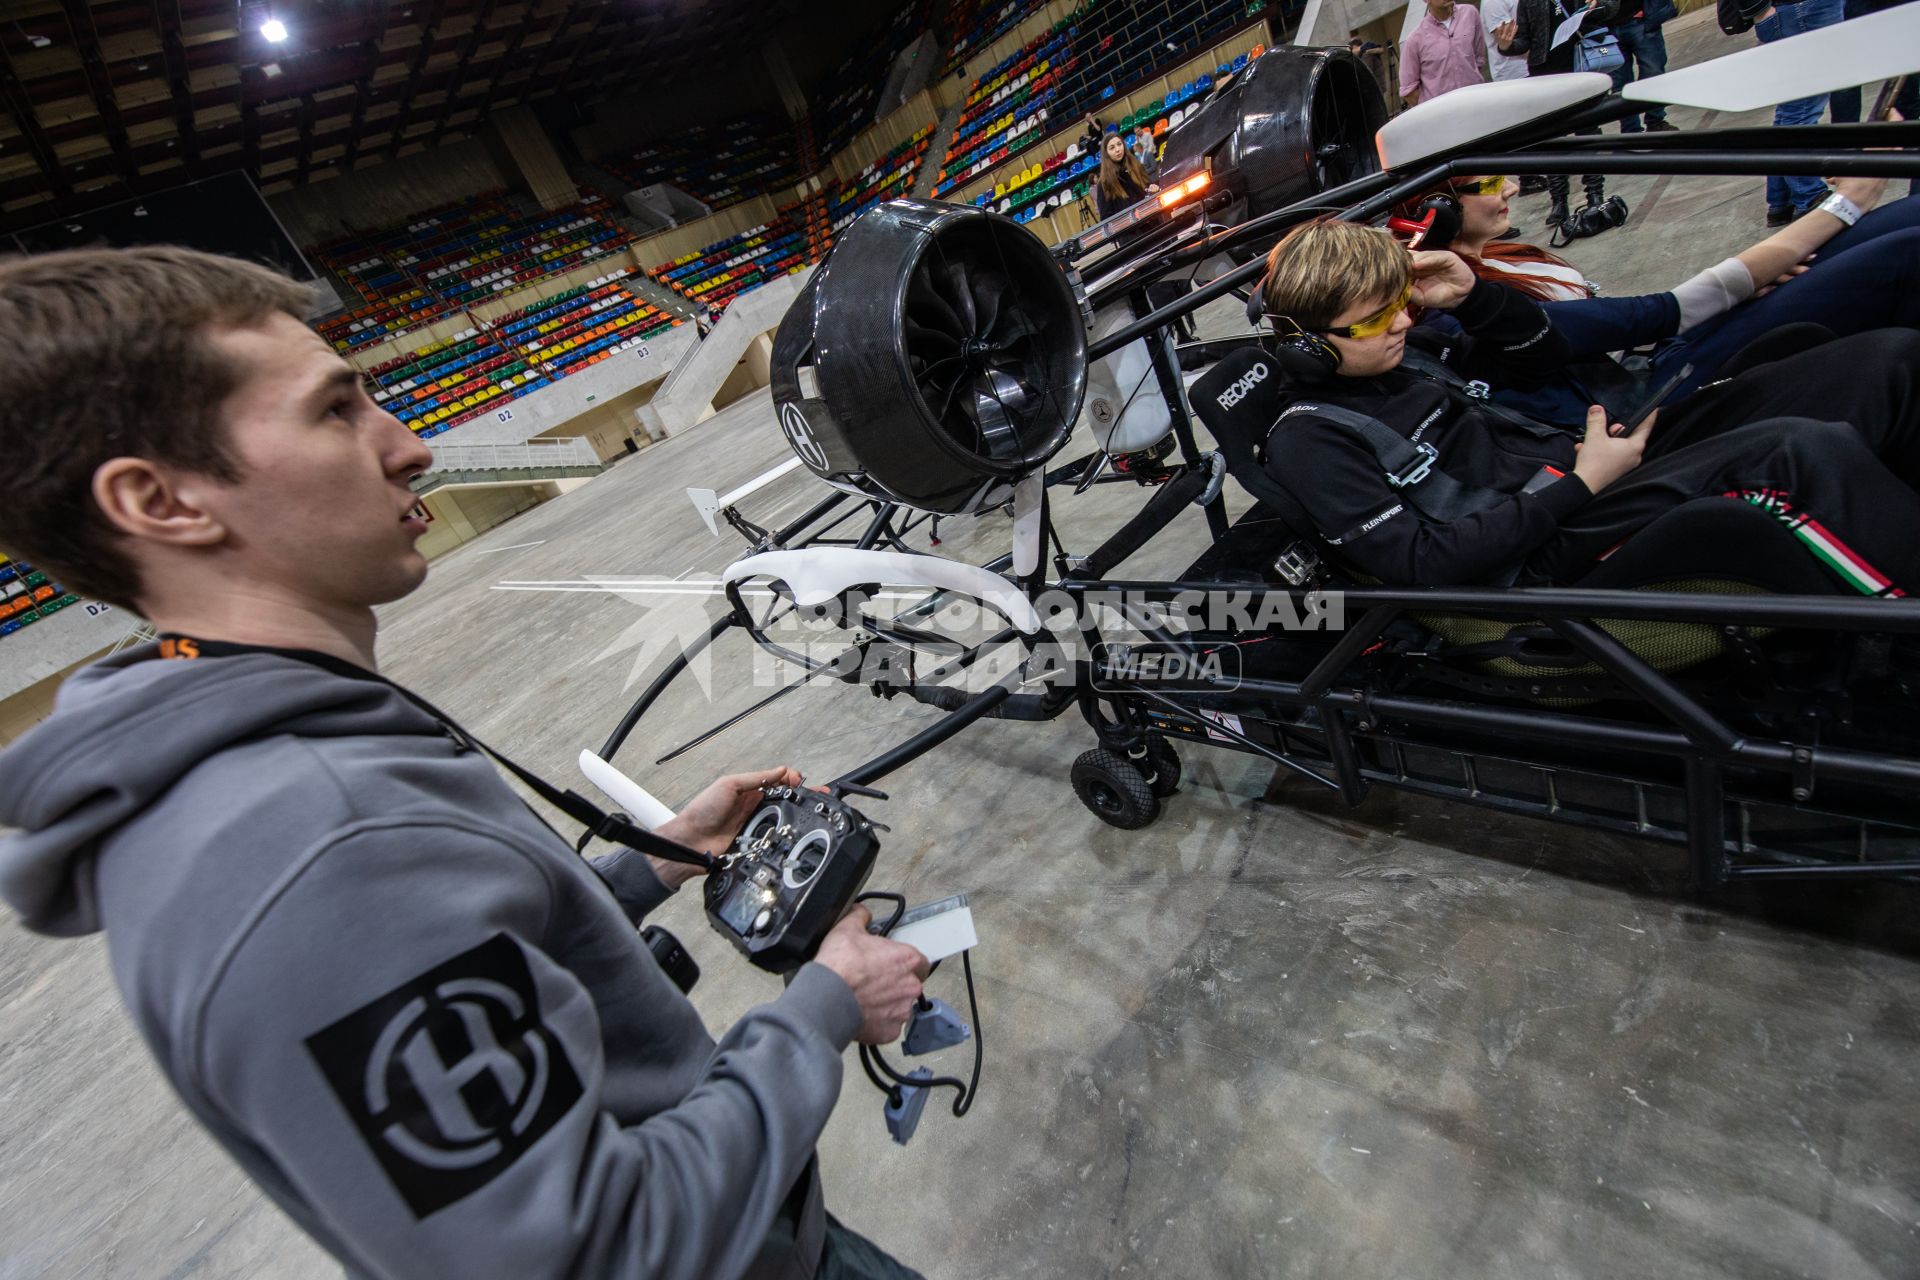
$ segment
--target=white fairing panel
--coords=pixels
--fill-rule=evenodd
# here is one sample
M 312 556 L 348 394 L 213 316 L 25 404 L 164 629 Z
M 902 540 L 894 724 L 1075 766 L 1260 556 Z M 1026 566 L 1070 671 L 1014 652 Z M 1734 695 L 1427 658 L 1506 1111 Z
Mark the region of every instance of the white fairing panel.
M 1461 148 L 1468 144 L 1587 101 L 1600 98 L 1611 91 L 1611 78 L 1591 71 L 1467 85 L 1409 109 L 1380 128 L 1375 138 L 1382 167 L 1392 171 Z
M 1920 6 L 1906 4 L 1798 35 L 1791 40 L 1756 46 L 1626 86 L 1621 96 L 1627 100 L 1654 102 L 1731 112 L 1751 110 L 1920 71 Z
M 722 581 L 733 582 L 762 576 L 786 582 L 799 606 L 812 606 L 826 603 L 852 587 L 873 583 L 940 589 L 967 596 L 992 606 L 1025 634 L 1039 634 L 1042 622 L 1031 601 L 1007 580 L 983 568 L 934 556 L 834 547 L 813 547 L 756 554 L 736 562 L 723 571 Z
M 1171 416 L 1154 374 L 1145 338 L 1089 364 L 1087 390 L 1083 416 L 1101 449 L 1110 454 L 1127 454 L 1147 448 L 1165 438 L 1171 429 Z M 1097 314 L 1088 341 L 1096 341 L 1133 321 L 1134 315 L 1125 303 L 1103 307 Z

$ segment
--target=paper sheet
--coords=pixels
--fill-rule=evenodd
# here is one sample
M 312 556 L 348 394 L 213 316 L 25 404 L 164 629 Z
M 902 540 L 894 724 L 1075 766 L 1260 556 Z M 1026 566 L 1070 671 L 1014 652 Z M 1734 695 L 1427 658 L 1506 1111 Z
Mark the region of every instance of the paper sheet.
M 921 951 L 931 963 L 976 946 L 978 939 L 968 905 L 967 895 L 960 894 L 907 911 L 889 936 L 892 940 L 904 942 Z
M 1588 14 L 1584 7 L 1564 20 L 1555 30 L 1551 46 L 1556 48 L 1565 42 L 1577 32 L 1581 23 Z

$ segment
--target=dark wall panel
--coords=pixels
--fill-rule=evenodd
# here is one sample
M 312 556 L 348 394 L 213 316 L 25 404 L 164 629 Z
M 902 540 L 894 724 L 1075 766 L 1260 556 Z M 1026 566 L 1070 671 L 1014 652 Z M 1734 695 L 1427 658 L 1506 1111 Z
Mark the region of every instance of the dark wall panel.
M 29 228 L 16 235 L 21 249 L 30 253 L 103 245 L 117 247 L 156 244 L 177 244 L 272 265 L 300 279 L 309 280 L 316 275 L 244 173 L 222 175 L 102 209 Z

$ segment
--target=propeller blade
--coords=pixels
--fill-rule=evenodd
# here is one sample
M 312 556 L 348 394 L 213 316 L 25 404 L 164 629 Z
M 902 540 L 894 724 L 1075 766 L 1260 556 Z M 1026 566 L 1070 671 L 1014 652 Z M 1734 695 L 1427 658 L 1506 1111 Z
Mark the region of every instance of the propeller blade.
M 1010 349 L 1019 342 L 1037 335 L 1040 330 L 1020 308 L 1010 308 L 993 331 L 987 334 L 987 342 L 997 349 L 1003 351 Z
M 957 354 L 962 348 L 962 342 L 949 333 L 917 323 L 910 315 L 904 324 L 905 334 L 910 347 L 931 347 L 934 355 Z
M 1008 292 L 1007 283 L 1004 277 L 995 274 L 978 276 L 974 281 L 974 301 L 979 318 L 978 331 L 985 335 L 991 335 L 1000 312 L 1002 302 Z
M 972 336 L 980 331 L 977 315 L 964 261 L 943 262 L 940 273 L 947 300 L 964 323 L 967 335 Z
M 1761 45 L 1628 85 L 1622 92 L 1623 99 L 1730 112 L 1746 111 L 1920 71 L 1920 6 L 1907 4 L 1800 34 L 1792 40 Z
M 909 286 L 907 308 L 909 317 L 922 326 L 938 330 L 946 334 L 957 344 L 964 344 L 973 334 L 943 297 L 938 293 L 926 274 L 916 271 Z

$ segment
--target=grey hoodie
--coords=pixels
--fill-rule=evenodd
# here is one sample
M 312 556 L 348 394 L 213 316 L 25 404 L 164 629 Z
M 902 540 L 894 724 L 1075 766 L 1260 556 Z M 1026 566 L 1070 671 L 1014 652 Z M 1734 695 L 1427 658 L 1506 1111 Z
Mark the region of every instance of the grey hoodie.
M 270 652 L 164 661 L 150 644 L 100 662 L 69 679 L 51 716 L 0 757 L 0 822 L 20 830 L 0 844 L 0 893 L 30 929 L 66 936 L 105 930 L 116 984 L 156 1058 L 185 1103 L 277 1203 L 356 1275 L 387 1277 L 807 1277 L 819 1256 L 824 1220 L 812 1148 L 839 1094 L 842 1053 L 861 1020 L 858 1004 L 837 974 L 808 964 L 779 998 L 742 1018 L 718 1045 L 638 937 L 635 923 L 669 894 L 639 853 L 584 860 L 518 800 L 488 761 L 389 686 Z

